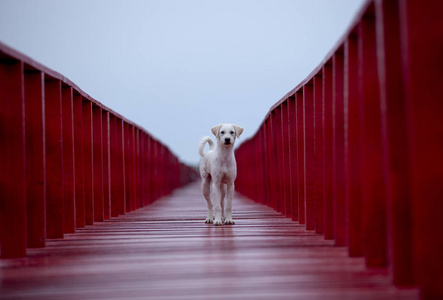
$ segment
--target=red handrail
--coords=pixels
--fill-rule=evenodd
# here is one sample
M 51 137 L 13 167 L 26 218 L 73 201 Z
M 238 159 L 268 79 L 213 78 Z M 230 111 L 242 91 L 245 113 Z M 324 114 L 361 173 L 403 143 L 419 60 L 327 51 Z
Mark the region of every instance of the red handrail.
M 147 205 L 177 188 L 195 179 L 198 175 L 195 170 L 179 162 L 178 158 L 164 145 L 141 127 L 108 108 L 88 95 L 66 78 L 5 45 L 0 43 L 0 213 L 0 230 L 1 258 L 26 257 L 26 247 L 44 247 L 46 238 L 63 238 L 65 233 L 74 233 L 75 229 L 121 215 Z
M 374 0 L 366 2 L 347 32 L 322 62 L 308 77 L 273 106 L 254 136 L 242 144 L 236 151 L 238 167 L 237 190 L 255 200 L 270 206 L 329 239 L 334 239 L 337 246 L 347 246 L 351 257 L 364 257 L 368 267 L 388 267 L 396 284 L 400 286 L 420 286 L 423 299 L 443 299 L 443 238 L 441 216 L 443 212 L 443 104 L 440 86 L 443 79 L 443 24 L 440 16 L 443 6 L 441 1 Z

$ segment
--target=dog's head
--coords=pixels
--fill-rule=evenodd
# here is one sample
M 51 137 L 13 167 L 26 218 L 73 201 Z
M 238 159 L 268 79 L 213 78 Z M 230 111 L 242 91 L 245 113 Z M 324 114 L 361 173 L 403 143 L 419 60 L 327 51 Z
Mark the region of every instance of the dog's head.
M 241 135 L 243 131 L 243 128 L 237 125 L 231 124 L 223 124 L 215 126 L 211 129 L 212 133 L 216 136 L 218 142 L 226 147 L 231 147 L 234 145 L 235 139 Z

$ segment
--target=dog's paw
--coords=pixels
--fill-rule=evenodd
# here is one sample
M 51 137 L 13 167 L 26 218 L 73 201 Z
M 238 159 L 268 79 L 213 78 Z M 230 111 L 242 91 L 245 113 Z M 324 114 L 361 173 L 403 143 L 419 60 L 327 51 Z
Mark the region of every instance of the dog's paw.
M 212 224 L 213 222 L 213 220 L 209 218 L 208 217 L 205 221 L 206 224 Z
M 221 220 L 215 220 L 213 224 L 215 225 L 213 226 L 221 226 L 223 224 Z
M 231 219 L 229 220 L 225 220 L 225 223 L 223 224 L 228 225 L 233 225 L 236 223 Z

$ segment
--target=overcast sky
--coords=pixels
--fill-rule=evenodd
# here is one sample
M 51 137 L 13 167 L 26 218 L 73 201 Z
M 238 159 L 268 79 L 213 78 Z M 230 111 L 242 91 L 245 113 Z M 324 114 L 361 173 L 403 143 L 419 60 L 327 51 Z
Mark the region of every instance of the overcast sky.
M 245 128 L 239 142 L 254 134 L 272 105 L 304 79 L 321 61 L 344 33 L 365 0 L 275 0 L 261 1 L 225 0 L 221 1 L 199 0 L 114 1 L 86 0 L 56 0 L 48 1 L 0 0 L 0 41 L 67 77 L 95 99 L 140 125 L 163 142 L 185 163 L 197 164 L 200 158 L 197 149 L 200 138 L 211 133 L 210 128 L 221 123 L 235 123 Z

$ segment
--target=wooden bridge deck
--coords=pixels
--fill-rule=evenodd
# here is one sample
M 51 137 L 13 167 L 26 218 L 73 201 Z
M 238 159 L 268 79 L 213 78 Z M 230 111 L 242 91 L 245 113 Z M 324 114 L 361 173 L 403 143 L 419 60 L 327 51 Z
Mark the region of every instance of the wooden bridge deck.
M 333 241 L 328 241 L 266 207 L 255 203 L 237 194 L 234 203 L 234 217 L 237 225 L 218 227 L 204 224 L 205 204 L 197 182 L 183 188 L 147 207 L 112 220 L 77 230 L 76 234 L 68 235 L 62 240 L 48 240 L 46 248 L 28 250 L 28 258 L 0 260 L 0 299 L 216 299 L 419 299 L 418 291 L 414 289 L 398 289 L 392 285 L 386 269 L 367 269 L 362 258 L 348 258 L 346 248 L 333 247 Z

